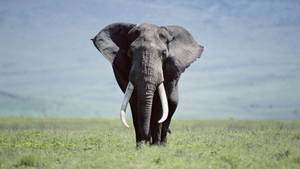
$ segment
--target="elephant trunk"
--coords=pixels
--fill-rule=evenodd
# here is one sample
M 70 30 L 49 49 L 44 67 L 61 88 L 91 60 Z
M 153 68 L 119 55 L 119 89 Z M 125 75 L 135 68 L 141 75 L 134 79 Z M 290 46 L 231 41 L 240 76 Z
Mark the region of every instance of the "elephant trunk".
M 155 88 L 153 89 L 147 89 L 142 92 L 139 92 L 138 97 L 138 109 L 140 124 L 140 135 L 142 140 L 146 141 L 150 141 L 150 120 L 151 116 L 153 99 Z

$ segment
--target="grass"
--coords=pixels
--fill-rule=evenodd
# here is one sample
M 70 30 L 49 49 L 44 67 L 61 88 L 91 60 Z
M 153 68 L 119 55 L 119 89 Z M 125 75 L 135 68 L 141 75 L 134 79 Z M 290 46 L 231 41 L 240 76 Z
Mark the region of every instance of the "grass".
M 300 122 L 274 121 L 250 121 L 228 120 L 189 120 L 177 119 L 173 120 L 171 127 L 172 133 L 168 137 L 168 145 L 164 147 L 151 146 L 145 145 L 142 149 L 136 150 L 135 143 L 134 132 L 131 124 L 131 129 L 127 129 L 123 127 L 118 119 L 101 119 L 93 118 L 89 119 L 71 118 L 32 118 L 10 117 L 2 117 L 0 120 L 0 168 L 63 168 L 61 169 L 91 168 L 193 168 L 300 168 Z

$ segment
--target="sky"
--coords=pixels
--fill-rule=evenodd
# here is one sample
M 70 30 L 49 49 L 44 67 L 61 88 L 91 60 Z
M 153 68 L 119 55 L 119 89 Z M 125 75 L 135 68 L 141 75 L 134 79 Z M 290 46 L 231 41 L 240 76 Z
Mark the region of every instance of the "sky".
M 130 0 L 126 1 L 116 0 L 91 0 L 87 1 L 67 0 L 57 0 L 47 1 L 29 0 L 25 1 L 17 0 L 6 1 L 0 0 L 0 115 L 42 116 L 46 114 L 53 116 L 110 117 L 118 117 L 123 95 L 115 80 L 110 63 L 99 53 L 90 41 L 103 27 L 115 22 L 127 22 L 136 24 L 149 23 L 160 25 L 180 25 L 187 29 L 193 36 L 197 42 L 205 47 L 202 57 L 192 64 L 183 74 L 179 83 L 179 105 L 174 117 L 183 118 L 223 119 L 231 118 L 244 119 L 269 119 L 300 120 L 300 45 L 300 1 L 292 0 L 281 1 L 275 0 L 216 1 L 204 0 L 168 0 L 164 1 L 148 0 Z

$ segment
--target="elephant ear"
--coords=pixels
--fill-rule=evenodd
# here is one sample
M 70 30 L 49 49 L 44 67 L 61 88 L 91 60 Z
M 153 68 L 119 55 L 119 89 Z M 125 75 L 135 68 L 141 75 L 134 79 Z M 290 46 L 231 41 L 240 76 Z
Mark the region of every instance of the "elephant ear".
M 107 26 L 99 32 L 93 40 L 95 46 L 105 57 L 107 59 L 112 63 L 114 62 L 115 58 L 121 55 L 126 55 L 126 52 L 130 44 L 129 40 L 128 39 L 128 33 L 132 28 L 136 26 L 135 24 L 125 23 L 114 23 Z
M 95 46 L 110 63 L 112 64 L 115 76 L 118 83 L 120 87 L 123 91 L 125 91 L 128 81 L 128 76 L 130 68 L 130 61 L 128 57 L 127 56 L 127 51 L 129 47 L 131 42 L 130 38 L 128 34 L 129 31 L 136 26 L 135 24 L 125 23 L 114 23 L 107 26 L 98 33 L 92 40 Z
M 170 81 L 174 79 L 178 79 L 180 77 L 181 73 L 185 71 L 186 68 L 198 58 L 200 58 L 201 55 L 203 51 L 203 46 L 199 45 L 198 44 L 187 30 L 179 26 L 168 26 L 166 27 L 170 35 L 170 39 L 168 43 L 169 53 L 168 57 L 165 62 L 164 67 L 164 75 L 166 80 Z

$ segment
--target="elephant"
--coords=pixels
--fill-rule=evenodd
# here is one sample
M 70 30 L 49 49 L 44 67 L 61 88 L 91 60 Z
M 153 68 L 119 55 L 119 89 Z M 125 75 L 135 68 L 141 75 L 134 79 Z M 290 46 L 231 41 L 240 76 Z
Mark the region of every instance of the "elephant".
M 107 60 L 111 63 L 116 80 L 121 89 L 125 94 L 121 108 L 120 115 L 120 119 L 125 126 L 129 127 L 126 121 L 125 115 L 127 104 L 130 103 L 131 110 L 136 139 L 136 146 L 138 147 L 143 144 L 158 145 L 166 145 L 167 141 L 167 133 L 170 132 L 169 128 L 172 117 L 178 105 L 178 83 L 180 76 L 190 64 L 200 57 L 205 47 L 198 44 L 187 30 L 180 26 L 160 26 L 145 23 L 139 24 L 121 23 L 113 23 L 103 28 L 92 40 L 94 45 Z

